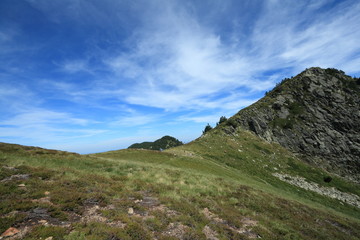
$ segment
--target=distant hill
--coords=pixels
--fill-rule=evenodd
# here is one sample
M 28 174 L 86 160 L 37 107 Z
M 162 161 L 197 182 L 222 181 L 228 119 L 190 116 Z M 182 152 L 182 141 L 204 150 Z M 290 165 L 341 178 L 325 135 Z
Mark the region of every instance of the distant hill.
M 132 145 L 127 148 L 131 148 L 140 149 L 159 150 L 162 150 L 178 146 L 183 145 L 183 143 L 177 139 L 173 137 L 169 136 L 165 136 L 153 142 L 145 142 L 132 144 Z
M 360 83 L 360 79 L 347 76 L 343 71 L 331 68 L 325 69 L 314 67 L 306 70 L 294 77 L 285 79 L 264 97 L 252 105 L 240 111 L 222 126 L 229 125 L 223 130 L 229 134 L 239 127 L 249 130 L 269 142 L 275 142 L 290 150 L 314 165 L 321 167 L 350 179 L 360 182 Z

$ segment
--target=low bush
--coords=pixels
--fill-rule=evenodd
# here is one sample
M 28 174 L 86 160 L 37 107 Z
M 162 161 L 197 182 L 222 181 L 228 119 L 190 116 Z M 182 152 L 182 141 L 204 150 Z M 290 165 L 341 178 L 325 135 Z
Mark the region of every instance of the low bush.
M 329 183 L 332 181 L 332 177 L 328 176 L 326 176 L 323 178 L 324 182 Z

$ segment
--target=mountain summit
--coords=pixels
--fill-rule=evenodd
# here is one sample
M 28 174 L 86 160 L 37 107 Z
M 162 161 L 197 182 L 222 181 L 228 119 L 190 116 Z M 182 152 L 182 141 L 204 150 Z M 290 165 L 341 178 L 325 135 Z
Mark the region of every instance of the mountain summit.
M 127 148 L 130 148 L 141 149 L 158 150 L 162 150 L 182 145 L 183 143 L 177 139 L 171 136 L 163 136 L 163 137 L 153 142 L 145 142 L 132 144 L 132 145 Z
M 225 130 L 229 135 L 239 126 L 249 130 L 265 140 L 279 144 L 295 153 L 299 154 L 302 159 L 359 183 L 360 179 L 360 79 L 347 76 L 343 71 L 331 68 L 325 69 L 315 67 L 306 70 L 296 76 L 289 79 L 285 79 L 264 97 L 252 105 L 240 111 L 230 119 Z

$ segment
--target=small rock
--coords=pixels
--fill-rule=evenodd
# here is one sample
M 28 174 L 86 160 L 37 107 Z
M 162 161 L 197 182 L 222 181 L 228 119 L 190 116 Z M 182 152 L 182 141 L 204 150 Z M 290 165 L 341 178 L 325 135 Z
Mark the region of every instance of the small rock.
M 18 180 L 25 180 L 29 179 L 30 175 L 28 174 L 16 174 L 18 175 L 13 175 L 2 180 L 0 181 L 3 182 Z
M 5 169 L 13 171 L 18 169 L 14 168 L 16 167 L 5 166 L 2 167 Z
M 134 203 L 138 203 L 142 202 L 142 200 L 136 199 L 134 202 Z
M 20 231 L 17 229 L 13 227 L 11 227 L 5 231 L 1 236 L 2 237 L 11 237 L 19 233 Z
M 135 214 L 134 213 L 134 209 L 133 208 L 129 208 L 128 210 L 128 214 L 131 215 Z
M 205 234 L 207 240 L 219 240 L 219 238 L 217 236 L 218 234 L 208 226 L 206 225 L 203 230 L 202 232 Z
M 46 196 L 50 195 L 50 192 L 49 191 L 45 191 L 44 194 Z
M 51 236 L 45 239 L 46 240 L 53 240 L 53 237 Z
M 19 184 L 18 187 L 25 187 L 25 184 Z
M 11 212 L 5 215 L 2 216 L 4 217 L 8 217 L 12 218 L 16 216 L 19 212 L 15 210 L 16 211 L 11 211 Z
M 46 225 L 47 224 L 47 220 L 40 220 L 39 223 L 43 225 Z

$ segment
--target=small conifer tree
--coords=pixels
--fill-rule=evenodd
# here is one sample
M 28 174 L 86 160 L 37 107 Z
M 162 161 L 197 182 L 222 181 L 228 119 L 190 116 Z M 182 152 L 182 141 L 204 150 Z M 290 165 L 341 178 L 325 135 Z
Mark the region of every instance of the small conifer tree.
M 213 129 L 208 123 L 203 131 L 203 135 L 204 134 L 209 131 Z
M 227 119 L 225 116 L 221 116 L 218 123 L 216 124 L 218 125 L 228 120 Z

